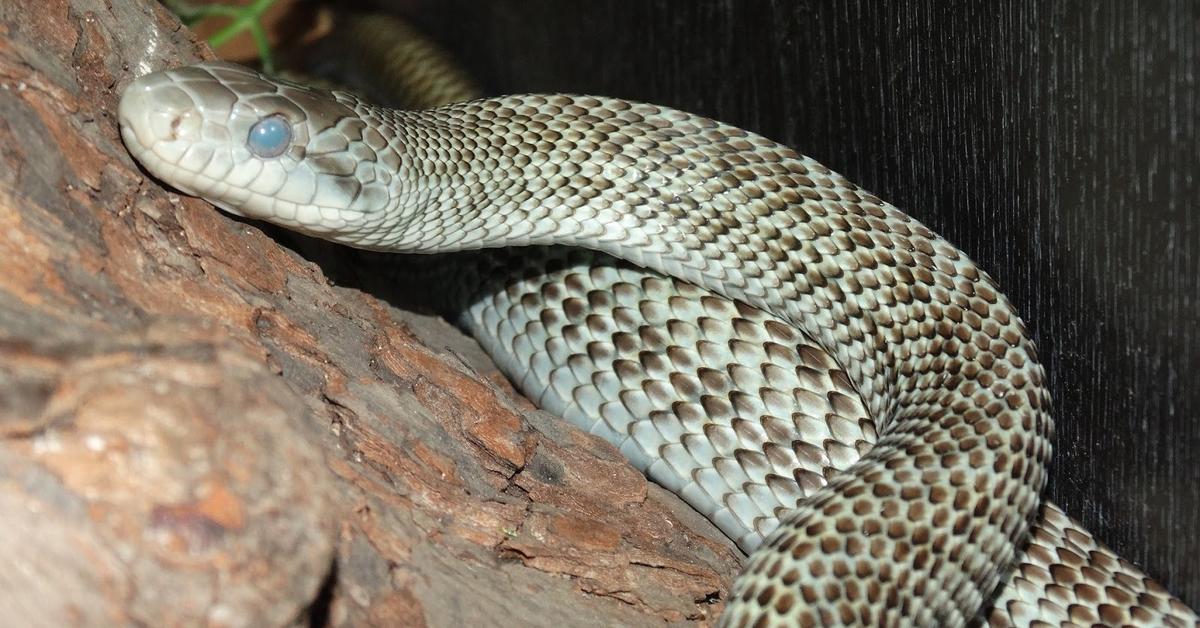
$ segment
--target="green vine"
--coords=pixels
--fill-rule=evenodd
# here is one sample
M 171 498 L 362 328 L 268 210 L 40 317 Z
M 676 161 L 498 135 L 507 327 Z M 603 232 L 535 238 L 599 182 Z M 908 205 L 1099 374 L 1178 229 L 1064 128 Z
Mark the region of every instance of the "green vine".
M 194 5 L 184 0 L 162 0 L 167 7 L 178 15 L 183 23 L 190 27 L 203 20 L 211 18 L 229 19 L 229 23 L 206 40 L 215 49 L 224 44 L 244 31 L 248 31 L 256 44 L 263 70 L 268 73 L 275 73 L 275 66 L 273 56 L 265 30 L 260 17 L 278 0 L 256 0 L 244 6 L 214 4 Z

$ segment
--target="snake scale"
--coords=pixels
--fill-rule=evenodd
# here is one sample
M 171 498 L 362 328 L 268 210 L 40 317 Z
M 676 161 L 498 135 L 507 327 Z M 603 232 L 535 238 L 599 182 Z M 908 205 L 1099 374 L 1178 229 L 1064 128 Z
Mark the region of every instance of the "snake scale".
M 556 94 L 504 96 L 409 111 L 379 108 L 347 92 L 327 92 L 269 78 L 240 66 L 215 62 L 147 74 L 126 87 L 118 109 L 122 136 L 131 153 L 154 177 L 231 212 L 348 245 L 376 251 L 434 253 L 482 250 L 457 266 L 445 299 L 460 306 L 459 317 L 521 391 L 542 407 L 611 442 L 638 468 L 701 512 L 751 556 L 729 595 L 721 624 L 730 626 L 855 625 L 1197 625 L 1197 615 L 1131 564 L 1116 557 L 1055 506 L 1041 501 L 1053 431 L 1044 373 L 1019 317 L 991 279 L 956 248 L 904 213 L 815 161 L 755 133 L 673 109 L 612 98 Z

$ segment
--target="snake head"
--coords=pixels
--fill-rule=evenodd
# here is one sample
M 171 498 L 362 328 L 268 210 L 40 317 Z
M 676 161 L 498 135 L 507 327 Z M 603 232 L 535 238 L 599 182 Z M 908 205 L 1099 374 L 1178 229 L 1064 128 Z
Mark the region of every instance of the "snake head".
M 350 107 L 329 93 L 262 76 L 247 68 L 224 62 L 212 62 L 149 74 L 133 81 L 123 92 L 118 111 L 123 140 L 134 157 L 154 176 L 189 195 L 199 196 L 236 215 L 272 222 L 313 235 L 355 244 L 376 223 L 396 196 L 391 175 L 379 173 L 375 154 L 363 136 L 365 124 Z

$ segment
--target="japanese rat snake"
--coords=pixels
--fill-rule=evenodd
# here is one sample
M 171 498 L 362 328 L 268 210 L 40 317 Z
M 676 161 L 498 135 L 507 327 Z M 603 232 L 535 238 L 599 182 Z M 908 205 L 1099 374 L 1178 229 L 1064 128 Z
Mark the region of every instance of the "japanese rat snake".
M 751 554 L 730 595 L 722 622 L 735 626 L 842 624 L 1139 624 L 1196 625 L 1196 615 L 1133 566 L 1119 559 L 1053 505 L 1041 502 L 1053 432 L 1045 376 L 1021 321 L 993 281 L 964 254 L 917 221 L 810 158 L 754 133 L 681 111 L 612 98 L 555 94 L 504 96 L 409 111 L 380 108 L 348 93 L 315 91 L 221 62 L 144 75 L 126 87 L 118 109 L 123 139 L 135 158 L 163 182 L 241 216 L 264 220 L 350 246 L 383 251 L 434 253 L 484 249 L 457 268 L 448 298 L 460 304 L 460 319 L 522 391 L 541 406 L 610 441 L 649 477 L 682 497 Z

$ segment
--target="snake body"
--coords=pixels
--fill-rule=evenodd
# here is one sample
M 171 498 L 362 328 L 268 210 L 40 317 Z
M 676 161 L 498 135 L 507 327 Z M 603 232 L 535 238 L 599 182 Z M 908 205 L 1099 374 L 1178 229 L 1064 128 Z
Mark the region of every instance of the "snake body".
M 1043 371 L 1019 317 L 991 279 L 962 253 L 913 218 L 790 148 L 739 128 L 668 108 L 610 98 L 553 94 L 488 98 L 415 112 L 380 108 L 347 93 L 310 90 L 222 62 L 147 74 L 126 88 L 119 109 L 123 137 L 132 154 L 157 178 L 238 215 L 261 219 L 351 246 L 382 251 L 435 253 L 506 248 L 476 257 L 457 277 L 463 320 L 521 390 L 545 408 L 613 442 L 636 466 L 687 501 L 751 554 L 720 620 L 734 626 L 857 624 L 961 625 L 983 616 L 992 623 L 1196 623 L 1196 615 L 1131 566 L 1112 555 L 1052 505 L 1041 505 L 1052 427 Z

